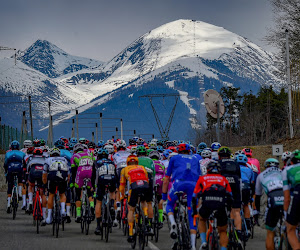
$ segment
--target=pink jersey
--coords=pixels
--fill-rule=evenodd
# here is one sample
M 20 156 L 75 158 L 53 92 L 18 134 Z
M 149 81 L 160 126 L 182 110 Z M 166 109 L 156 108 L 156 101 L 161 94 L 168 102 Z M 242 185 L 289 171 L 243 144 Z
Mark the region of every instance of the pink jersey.
M 159 185 L 158 192 L 160 194 L 162 193 L 163 179 L 165 175 L 165 167 L 163 163 L 159 160 L 157 161 L 153 161 L 153 162 L 155 166 L 155 184 L 158 184 Z
M 258 173 L 262 172 L 260 170 L 260 164 L 258 160 L 257 159 L 248 157 L 248 163 L 252 164 L 256 166 L 258 170 Z

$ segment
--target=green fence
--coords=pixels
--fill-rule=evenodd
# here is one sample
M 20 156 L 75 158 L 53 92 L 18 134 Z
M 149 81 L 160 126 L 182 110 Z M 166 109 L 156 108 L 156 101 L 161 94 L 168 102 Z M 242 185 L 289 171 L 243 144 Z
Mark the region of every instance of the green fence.
M 21 144 L 21 146 L 23 146 L 22 144 L 24 140 L 29 139 L 29 136 L 26 134 L 21 134 L 19 130 L 10 126 L 2 125 L 0 125 L 0 149 L 5 150 L 5 151 L 9 149 L 9 146 L 12 140 L 18 140 Z

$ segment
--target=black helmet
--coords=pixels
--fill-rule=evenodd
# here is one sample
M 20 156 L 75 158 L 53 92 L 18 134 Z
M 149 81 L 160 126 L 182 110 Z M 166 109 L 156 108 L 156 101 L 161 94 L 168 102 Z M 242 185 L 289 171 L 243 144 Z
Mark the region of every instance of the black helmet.
M 207 166 L 207 173 L 212 173 L 216 174 L 220 173 L 221 169 L 221 166 L 219 162 L 215 161 L 211 161 Z
M 224 146 L 222 147 L 218 150 L 218 155 L 221 157 L 230 157 L 231 155 L 231 150 L 227 147 Z

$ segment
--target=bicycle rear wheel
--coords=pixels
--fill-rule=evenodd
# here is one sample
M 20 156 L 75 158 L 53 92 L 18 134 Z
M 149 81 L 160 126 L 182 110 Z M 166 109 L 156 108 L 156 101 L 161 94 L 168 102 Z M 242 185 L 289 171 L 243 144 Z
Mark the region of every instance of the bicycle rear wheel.
M 60 215 L 60 208 L 57 200 L 56 209 L 56 217 L 55 224 L 56 234 L 56 238 L 58 238 L 59 230 L 60 218 L 61 220 Z
M 139 211 L 138 228 L 139 248 L 140 250 L 144 250 L 145 246 L 146 231 L 145 216 L 141 208 L 142 207 L 139 207 Z
M 154 220 L 153 224 L 154 234 L 155 242 L 158 242 L 159 234 L 159 217 L 157 204 L 154 208 Z
M 12 200 L 13 214 L 13 219 L 14 221 L 16 217 L 17 207 L 17 198 L 15 193 Z
M 131 248 L 134 249 L 135 249 L 136 243 L 137 230 L 136 226 L 137 226 L 134 218 L 133 230 L 134 228 L 135 233 L 133 235 L 133 242 L 131 244 Z M 129 234 L 129 228 L 128 230 L 128 236 Z
M 105 232 L 105 241 L 108 242 L 109 235 L 111 228 L 111 220 L 109 207 L 109 203 L 107 203 L 107 205 L 105 207 L 105 216 L 106 214 L 105 219 L 106 223 Z
M 182 235 L 183 245 L 183 249 L 189 249 L 191 248 L 191 244 L 190 235 L 189 229 L 186 223 L 182 222 Z
M 35 208 L 35 212 L 33 217 L 36 224 L 36 231 L 38 235 L 39 233 L 39 225 L 41 214 L 40 207 L 38 199 L 37 202 L 35 206 L 36 206 Z
M 89 231 L 89 226 L 91 222 L 91 214 L 89 205 L 86 205 L 85 221 L 85 234 L 88 235 Z

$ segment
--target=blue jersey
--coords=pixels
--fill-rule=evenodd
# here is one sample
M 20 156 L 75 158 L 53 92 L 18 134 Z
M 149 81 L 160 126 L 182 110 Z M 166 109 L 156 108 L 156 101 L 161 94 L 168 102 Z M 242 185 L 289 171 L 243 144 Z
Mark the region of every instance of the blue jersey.
M 193 155 L 179 154 L 174 156 L 170 159 L 169 166 L 168 165 L 166 176 L 172 177 L 172 181 L 180 180 L 197 182 L 198 179 L 201 174 L 200 165 L 198 158 Z
M 203 159 L 201 155 L 198 154 L 194 154 L 195 158 L 196 156 L 199 161 Z
M 242 165 L 240 165 L 241 175 L 241 177 L 244 189 L 245 188 L 250 188 L 250 185 L 254 183 L 255 179 L 254 172 L 249 167 Z
M 68 165 L 70 168 L 71 164 L 71 160 L 72 156 L 71 152 L 67 151 L 69 150 L 64 149 L 60 149 L 61 154 L 60 156 L 65 158 L 68 162 Z
M 23 163 L 24 163 L 25 153 L 21 151 L 17 150 L 13 150 L 8 152 L 5 154 L 5 158 L 4 167 L 6 172 L 9 166 L 10 167 L 12 165 L 17 165 L 21 167 L 22 167 Z

